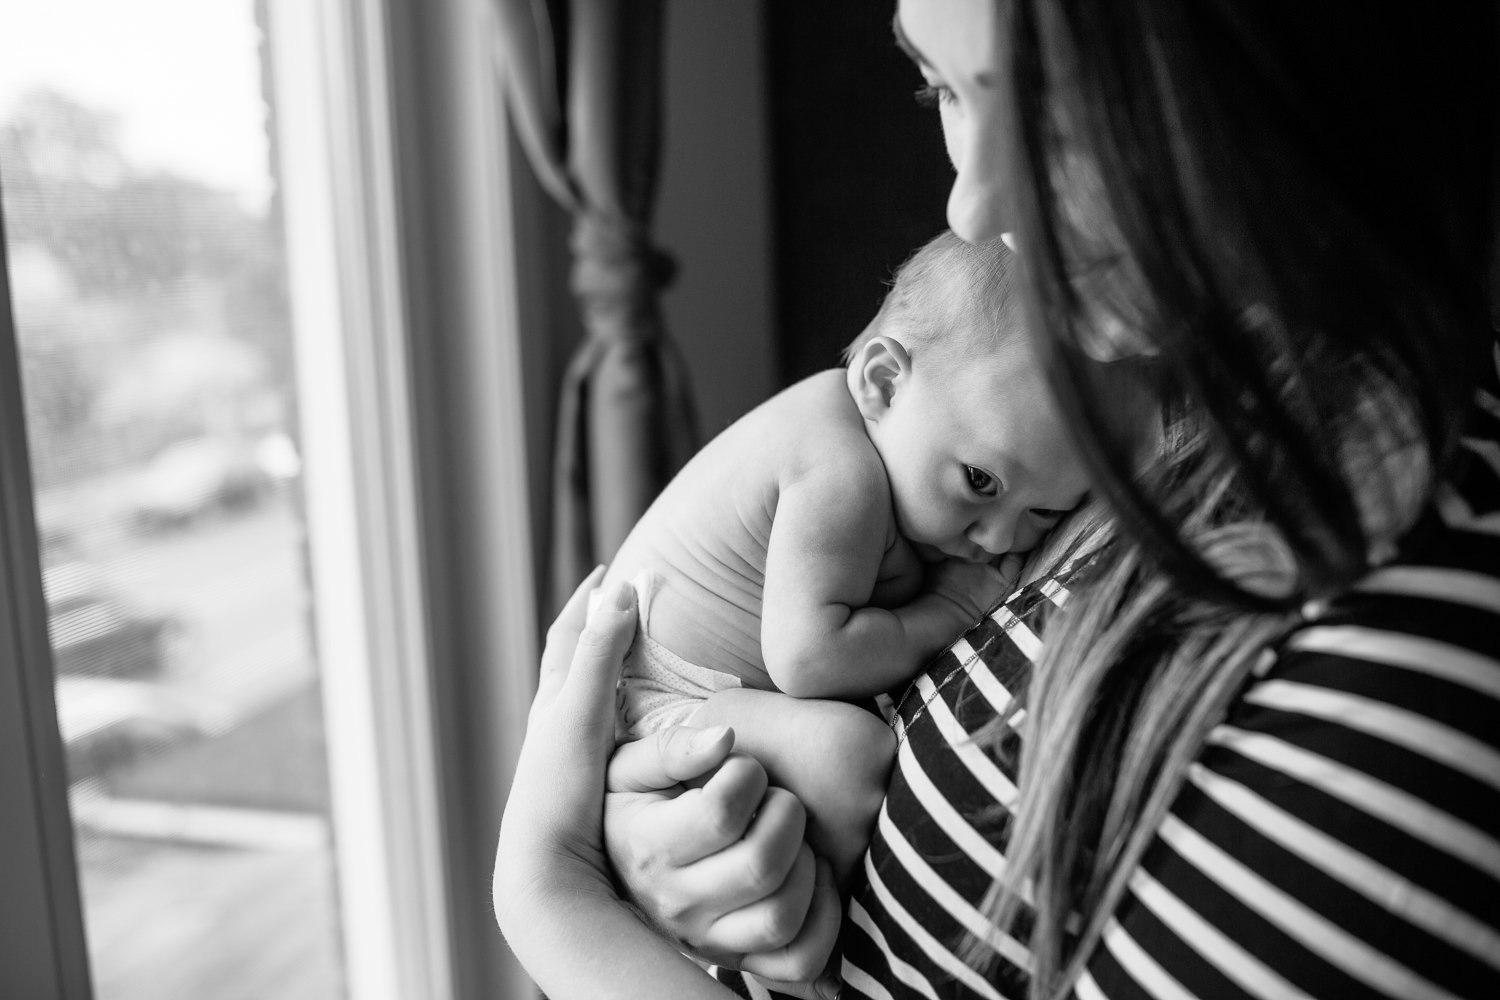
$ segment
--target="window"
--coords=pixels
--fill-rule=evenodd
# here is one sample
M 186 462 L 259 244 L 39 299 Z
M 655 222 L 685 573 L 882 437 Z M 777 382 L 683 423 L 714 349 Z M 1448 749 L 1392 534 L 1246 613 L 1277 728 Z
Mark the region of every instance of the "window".
M 506 189 L 480 4 L 366 5 L 279 0 L 54 0 L 30 7 L 0 38 L 0 190 L 36 534 L 35 580 L 55 672 L 54 703 L 66 778 L 33 772 L 42 799 L 67 797 L 72 825 L 75 860 L 93 994 L 103 1000 L 219 996 L 444 998 L 493 991 L 496 941 L 487 914 L 462 905 L 493 812 L 468 808 L 470 786 L 499 789 L 535 650 L 524 493 L 506 463 L 520 467 L 519 393 L 505 384 L 508 314 Z M 421 357 L 433 344 L 411 336 L 438 298 L 410 248 L 423 240 L 412 202 L 462 196 L 491 209 L 454 234 L 462 267 L 445 269 L 448 337 L 436 362 Z M 477 137 L 423 149 L 424 166 L 399 176 L 400 153 L 418 143 L 391 100 L 396 88 L 419 105 L 461 90 Z M 391 44 L 390 23 L 420 18 L 441 49 L 463 48 L 467 77 L 454 78 L 454 62 Z M 492 603 L 484 620 L 505 635 L 476 640 L 464 611 L 476 595 Z M 487 428 L 425 450 L 442 428 L 472 424 L 479 405 Z M 447 547 L 466 516 L 479 527 L 462 562 Z M 466 682 L 466 664 L 512 664 L 497 680 Z M 478 483 L 447 479 L 452 464 L 491 469 Z M 491 725 L 483 763 L 454 770 Z M 46 674 L 29 661 L 12 666 L 21 682 Z M 40 889 L 65 914 L 67 885 Z

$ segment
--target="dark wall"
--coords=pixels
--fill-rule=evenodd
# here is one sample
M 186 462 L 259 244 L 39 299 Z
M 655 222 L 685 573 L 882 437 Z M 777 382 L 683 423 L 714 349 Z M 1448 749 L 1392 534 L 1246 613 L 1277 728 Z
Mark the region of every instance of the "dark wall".
M 945 206 L 952 175 L 944 149 L 936 111 L 917 106 L 912 95 L 922 81 L 916 69 L 894 45 L 890 24 L 895 3 L 774 3 L 767 4 L 766 42 L 769 64 L 778 362 L 782 385 L 838 363 L 838 353 L 874 315 L 893 269 L 915 248 L 945 227 Z
M 765 63 L 761 56 L 766 3 L 671 0 L 666 4 L 662 158 L 655 237 L 679 262 L 678 276 L 663 298 L 665 320 L 689 367 L 705 441 L 776 391 L 771 227 L 771 184 Z

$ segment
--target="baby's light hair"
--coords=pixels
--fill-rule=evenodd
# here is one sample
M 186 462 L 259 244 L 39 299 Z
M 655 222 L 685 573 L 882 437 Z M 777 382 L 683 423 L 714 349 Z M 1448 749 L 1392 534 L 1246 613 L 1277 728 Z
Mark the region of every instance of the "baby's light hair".
M 943 368 L 978 362 L 1018 343 L 1022 316 L 1019 300 L 1019 264 L 1013 252 L 998 240 L 986 245 L 972 245 L 946 230 L 919 248 L 894 272 L 891 289 L 874 318 L 842 353 L 843 364 L 849 364 L 868 341 L 879 334 L 898 340 L 915 359 L 919 355 Z

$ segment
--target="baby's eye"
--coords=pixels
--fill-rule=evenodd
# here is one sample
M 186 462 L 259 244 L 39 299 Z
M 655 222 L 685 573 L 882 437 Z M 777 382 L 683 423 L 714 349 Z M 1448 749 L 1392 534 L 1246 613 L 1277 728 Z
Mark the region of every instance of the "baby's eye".
M 1041 520 L 1052 522 L 1059 520 L 1070 511 L 1044 508 L 1031 508 L 1030 513 L 1035 517 Z
M 916 90 L 914 96 L 917 103 L 922 107 L 936 109 L 957 99 L 952 89 L 946 85 L 938 84 L 925 84 Z
M 995 496 L 998 491 L 998 484 L 995 477 L 981 469 L 966 464 L 965 468 L 969 486 L 978 495 L 988 497 Z

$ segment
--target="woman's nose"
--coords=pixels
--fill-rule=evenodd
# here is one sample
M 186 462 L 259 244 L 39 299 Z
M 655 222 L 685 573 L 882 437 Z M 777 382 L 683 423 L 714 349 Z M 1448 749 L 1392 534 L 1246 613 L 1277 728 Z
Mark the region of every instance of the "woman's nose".
M 969 176 L 961 173 L 955 180 L 948 202 L 947 215 L 949 226 L 958 237 L 971 244 L 983 244 L 998 238 L 1008 230 L 998 200 L 984 183 L 971 180 Z
M 1007 208 L 1007 165 L 1004 161 L 1003 148 L 992 128 L 980 128 L 985 122 L 954 123 L 967 132 L 949 145 L 957 174 L 947 204 L 947 215 L 950 228 L 964 241 L 976 244 L 989 242 L 999 238 L 1010 229 Z

